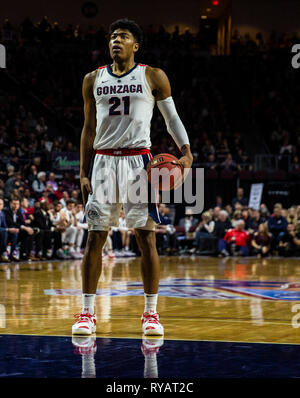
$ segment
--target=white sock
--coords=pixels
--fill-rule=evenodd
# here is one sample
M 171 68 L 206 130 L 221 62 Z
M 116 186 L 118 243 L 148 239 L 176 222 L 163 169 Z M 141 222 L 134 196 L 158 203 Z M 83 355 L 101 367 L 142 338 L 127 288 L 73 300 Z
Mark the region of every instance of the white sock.
M 148 294 L 144 293 L 145 304 L 144 311 L 145 312 L 156 312 L 157 301 L 158 299 L 158 294 Z
M 90 314 L 94 314 L 94 308 L 95 298 L 95 294 L 82 294 L 82 303 L 83 301 L 82 313 L 86 313 L 89 312 Z

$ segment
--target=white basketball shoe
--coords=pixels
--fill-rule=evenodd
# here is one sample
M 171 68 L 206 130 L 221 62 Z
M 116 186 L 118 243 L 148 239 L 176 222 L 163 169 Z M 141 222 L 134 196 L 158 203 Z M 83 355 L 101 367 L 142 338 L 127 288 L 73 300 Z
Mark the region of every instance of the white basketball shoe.
M 160 315 L 156 312 L 148 311 L 150 312 L 144 312 L 141 318 L 142 324 L 142 330 L 145 336 L 157 335 L 162 336 L 164 333 L 164 329 L 159 320 Z
M 97 319 L 96 314 L 84 313 L 79 313 L 81 314 L 76 314 L 75 317 L 77 321 L 72 327 L 72 334 L 81 335 L 91 335 L 91 334 L 96 332 L 96 323 Z

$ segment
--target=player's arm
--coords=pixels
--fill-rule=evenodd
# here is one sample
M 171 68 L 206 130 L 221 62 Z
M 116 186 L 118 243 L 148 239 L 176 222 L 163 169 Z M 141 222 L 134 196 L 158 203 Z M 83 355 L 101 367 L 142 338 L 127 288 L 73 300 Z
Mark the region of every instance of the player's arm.
M 85 205 L 87 201 L 88 194 L 92 194 L 92 189 L 90 181 L 88 177 L 91 162 L 94 153 L 93 144 L 96 133 L 96 113 L 95 100 L 93 94 L 93 88 L 96 72 L 91 72 L 85 76 L 83 81 L 82 92 L 84 104 L 84 125 L 82 131 L 80 145 L 80 181 L 83 200 L 83 204 Z
M 185 128 L 178 114 L 173 100 L 171 94 L 171 88 L 169 80 L 164 71 L 158 68 L 147 67 L 146 74 L 149 83 L 157 102 L 157 105 L 164 118 L 168 131 L 183 155 L 179 160 L 180 164 L 185 168 L 190 168 L 193 161 L 193 157 L 191 152 L 189 139 Z

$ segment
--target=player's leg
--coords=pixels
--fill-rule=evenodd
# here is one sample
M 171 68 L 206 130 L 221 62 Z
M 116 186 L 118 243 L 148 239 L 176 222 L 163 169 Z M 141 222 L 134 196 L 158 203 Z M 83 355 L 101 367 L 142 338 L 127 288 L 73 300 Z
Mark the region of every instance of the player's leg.
M 107 238 L 108 231 L 89 231 L 88 234 L 87 243 L 82 263 L 82 310 L 78 317 L 77 322 L 72 326 L 72 334 L 90 334 L 96 331 L 96 317 L 94 307 L 96 293 L 98 282 L 100 278 L 102 269 L 102 250 Z
M 141 252 L 141 270 L 144 287 L 145 294 L 157 294 L 158 292 L 160 270 L 160 266 L 159 259 L 156 247 L 156 238 L 155 231 L 151 231 L 139 229 L 135 229 L 135 234 L 138 246 Z
M 141 252 L 141 270 L 144 287 L 144 293 L 145 303 L 144 312 L 142 317 L 143 331 L 144 335 L 163 335 L 164 331 L 163 327 L 159 321 L 159 315 L 156 310 L 158 297 L 158 292 L 160 272 L 160 267 L 159 258 L 156 247 L 156 239 L 155 230 L 135 229 L 135 234 L 138 246 Z

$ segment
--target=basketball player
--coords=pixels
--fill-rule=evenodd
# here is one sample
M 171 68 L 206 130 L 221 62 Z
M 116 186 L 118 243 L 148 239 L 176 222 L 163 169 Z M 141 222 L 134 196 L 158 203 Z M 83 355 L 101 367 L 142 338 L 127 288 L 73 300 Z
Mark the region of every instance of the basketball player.
M 112 63 L 87 74 L 83 79 L 84 123 L 81 138 L 80 163 L 80 181 L 89 229 L 87 243 L 82 264 L 82 291 L 83 302 L 81 314 L 76 315 L 78 321 L 72 326 L 72 333 L 89 335 L 96 331 L 96 316 L 94 308 L 96 290 L 102 267 L 102 248 L 106 241 L 109 228 L 117 225 L 122 204 L 118 197 L 115 203 L 103 203 L 99 198 L 98 184 L 104 169 L 108 168 L 127 175 L 132 170 L 138 168 L 145 169 L 151 157 L 150 125 L 155 101 L 165 120 L 168 131 L 181 151 L 182 155 L 178 162 L 185 168 L 190 168 L 193 160 L 186 131 L 177 113 L 171 94 L 170 83 L 165 73 L 160 69 L 136 63 L 135 56 L 142 42 L 142 31 L 135 22 L 123 18 L 110 25 L 109 48 Z M 164 330 L 156 309 L 157 304 L 160 268 L 158 254 L 156 249 L 155 226 L 160 222 L 157 204 L 134 204 L 129 202 L 123 203 L 127 227 L 134 229 L 136 240 L 141 252 L 141 269 L 144 288 L 145 305 L 142 317 L 142 330 L 145 335 L 164 335 Z M 118 192 L 124 191 L 124 184 L 119 183 Z M 91 162 L 94 155 L 92 174 L 89 179 Z

